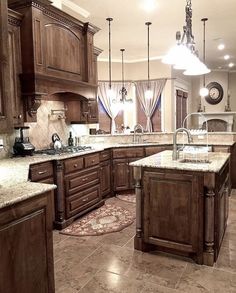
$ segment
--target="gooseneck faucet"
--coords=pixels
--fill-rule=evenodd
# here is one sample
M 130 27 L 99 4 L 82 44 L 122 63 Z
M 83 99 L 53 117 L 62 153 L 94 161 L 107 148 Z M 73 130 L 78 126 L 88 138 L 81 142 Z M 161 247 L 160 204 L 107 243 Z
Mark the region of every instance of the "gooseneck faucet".
M 180 132 L 185 132 L 187 135 L 188 139 L 188 143 L 190 143 L 192 140 L 191 134 L 189 130 L 185 128 L 179 128 L 177 129 L 176 129 L 173 135 L 173 149 L 172 158 L 173 160 L 177 160 L 179 157 L 179 153 L 177 149 L 177 134 Z
M 141 141 L 138 140 L 140 140 L 139 135 L 137 138 L 137 134 L 138 130 L 139 132 L 141 131 L 142 136 L 144 131 L 144 130 L 141 124 L 136 124 L 134 127 L 134 128 L 133 143 L 137 143 Z

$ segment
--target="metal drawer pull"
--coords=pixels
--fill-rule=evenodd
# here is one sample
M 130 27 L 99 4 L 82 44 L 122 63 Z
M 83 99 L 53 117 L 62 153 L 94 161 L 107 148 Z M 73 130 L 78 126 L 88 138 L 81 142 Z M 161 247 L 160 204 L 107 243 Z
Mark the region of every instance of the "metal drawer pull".
M 86 179 L 88 178 L 83 178 L 82 180 L 83 182 L 88 180 Z
M 47 170 L 43 171 L 40 171 L 39 170 L 38 175 L 42 175 L 48 172 L 47 171 Z
M 78 164 L 74 164 L 74 168 L 77 168 L 78 166 Z
M 89 197 L 87 197 L 81 201 L 85 202 L 89 200 Z
M 92 163 L 96 162 L 94 161 L 96 160 L 92 160 Z

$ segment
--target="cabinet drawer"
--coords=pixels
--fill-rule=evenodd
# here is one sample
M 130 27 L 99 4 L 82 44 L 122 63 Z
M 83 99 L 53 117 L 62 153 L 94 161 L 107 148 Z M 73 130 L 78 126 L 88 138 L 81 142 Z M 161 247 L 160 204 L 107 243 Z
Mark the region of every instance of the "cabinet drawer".
M 100 161 L 104 161 L 109 160 L 111 156 L 110 155 L 110 151 L 106 150 L 107 151 L 102 151 L 100 154 Z
M 65 174 L 79 170 L 83 169 L 83 157 L 75 157 L 77 158 L 68 159 L 64 161 L 64 166 Z
M 137 147 L 133 148 L 126 148 L 114 149 L 113 152 L 113 158 L 124 158 L 129 157 L 127 158 L 140 157 L 144 157 L 144 148 L 142 147 Z
M 97 154 L 94 154 L 87 156 L 83 159 L 85 159 L 85 168 L 94 166 L 98 164 L 99 164 L 100 160 L 99 159 L 99 153 L 95 153 Z
M 30 168 L 30 174 L 29 174 L 31 181 L 40 181 L 44 179 L 49 177 L 53 177 L 53 167 L 51 162 L 47 162 L 38 164 L 34 165 L 31 165 Z
M 100 200 L 100 187 L 101 186 L 97 185 L 93 187 L 88 189 L 81 192 L 79 192 L 70 197 L 69 196 L 66 200 L 66 207 L 67 217 L 70 217 L 76 214 L 90 206 L 94 204 Z
M 76 174 L 70 175 L 66 177 L 66 195 L 70 195 L 73 193 L 74 193 L 80 189 L 84 189 L 92 185 L 98 184 L 99 182 L 99 169 L 97 168 L 98 169 L 91 170 L 91 168 L 89 172 L 80 172 Z
M 230 146 L 213 146 L 213 152 L 219 152 L 226 153 L 230 153 Z

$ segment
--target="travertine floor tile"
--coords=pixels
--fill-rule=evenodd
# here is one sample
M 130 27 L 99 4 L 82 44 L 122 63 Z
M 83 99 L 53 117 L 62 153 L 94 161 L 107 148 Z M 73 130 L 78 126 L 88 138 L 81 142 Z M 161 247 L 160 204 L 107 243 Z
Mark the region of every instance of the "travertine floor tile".
M 82 293 L 115 293 L 136 293 L 141 292 L 144 287 L 143 283 L 144 282 L 131 280 L 121 275 L 115 274 L 114 273 L 102 271 L 95 275 L 93 279 L 84 286 L 79 292 Z
M 230 293 L 236 292 L 236 275 L 231 273 L 215 269 L 210 267 L 202 266 L 194 264 L 188 264 L 176 288 L 182 292 L 201 293 L 199 292 Z

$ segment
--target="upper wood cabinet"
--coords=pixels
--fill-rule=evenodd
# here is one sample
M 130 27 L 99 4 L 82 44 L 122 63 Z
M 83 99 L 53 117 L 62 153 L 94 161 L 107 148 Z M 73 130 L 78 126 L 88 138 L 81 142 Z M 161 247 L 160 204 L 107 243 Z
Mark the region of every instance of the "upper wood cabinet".
M 25 105 L 26 121 L 35 121 L 37 110 L 40 105 L 41 99 L 46 99 L 49 95 L 57 93 L 73 93 L 84 97 L 88 99 L 95 99 L 97 91 L 97 56 L 101 51 L 94 47 L 93 39 L 94 35 L 99 29 L 95 26 L 88 23 L 84 23 L 76 19 L 51 5 L 51 1 L 45 0 L 37 0 L 33 1 L 23 0 L 9 0 L 9 7 L 23 14 L 24 16 L 21 27 L 21 41 L 22 63 L 21 85 L 22 93 L 26 101 Z

